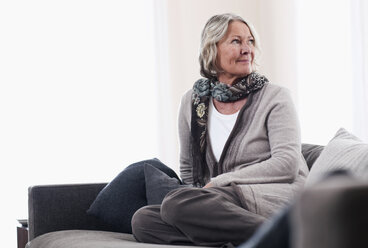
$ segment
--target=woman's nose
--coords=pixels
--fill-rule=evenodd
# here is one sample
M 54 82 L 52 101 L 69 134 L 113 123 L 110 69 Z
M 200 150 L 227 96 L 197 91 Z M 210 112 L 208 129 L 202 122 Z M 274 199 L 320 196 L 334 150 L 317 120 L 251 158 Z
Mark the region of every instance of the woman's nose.
M 246 54 L 250 52 L 250 48 L 247 44 L 243 44 L 241 47 L 241 54 Z

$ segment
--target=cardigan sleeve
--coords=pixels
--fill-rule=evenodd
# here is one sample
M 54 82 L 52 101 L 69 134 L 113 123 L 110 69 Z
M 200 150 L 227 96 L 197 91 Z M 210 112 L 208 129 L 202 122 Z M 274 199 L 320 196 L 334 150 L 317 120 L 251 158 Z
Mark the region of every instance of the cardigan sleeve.
M 191 135 L 190 131 L 191 115 L 191 89 L 182 97 L 179 110 L 178 123 L 179 138 L 180 152 L 180 176 L 184 184 L 193 184 L 192 169 L 192 164 L 191 153 L 192 155 L 191 146 L 191 141 L 190 143 Z
M 270 157 L 260 162 L 249 165 L 237 165 L 233 171 L 222 174 L 212 179 L 211 182 L 214 186 L 224 186 L 232 183 L 241 184 L 277 183 L 293 183 L 299 172 L 300 164 L 304 162 L 301 152 L 301 143 L 299 122 L 297 116 L 294 106 L 288 91 L 284 90 L 280 90 L 276 95 L 273 95 L 266 113 L 259 114 L 266 114 L 265 122 L 270 150 Z M 267 98 L 262 100 L 268 101 Z M 263 125 L 261 122 L 259 125 Z

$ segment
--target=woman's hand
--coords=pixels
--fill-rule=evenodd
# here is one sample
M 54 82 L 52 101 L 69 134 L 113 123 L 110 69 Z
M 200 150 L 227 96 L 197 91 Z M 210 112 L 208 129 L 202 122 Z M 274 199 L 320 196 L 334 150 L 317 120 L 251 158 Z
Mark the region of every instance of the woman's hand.
M 210 182 L 206 184 L 203 188 L 208 188 L 213 187 L 213 184 Z

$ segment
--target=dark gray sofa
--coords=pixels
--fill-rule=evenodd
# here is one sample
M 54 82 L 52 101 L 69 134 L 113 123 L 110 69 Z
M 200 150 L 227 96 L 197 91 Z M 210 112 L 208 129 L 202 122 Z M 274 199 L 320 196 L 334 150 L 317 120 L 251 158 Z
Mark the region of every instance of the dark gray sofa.
M 108 248 L 135 247 L 194 247 L 190 246 L 159 245 L 138 243 L 131 234 L 111 232 L 110 228 L 102 223 L 96 218 L 85 213 L 100 191 L 105 187 L 106 183 L 94 184 L 48 185 L 29 187 L 29 241 L 27 248 L 99 248 L 104 247 Z M 368 241 L 362 237 L 362 233 L 368 233 L 368 208 L 368 183 L 353 179 L 349 180 L 341 179 L 325 185 L 312 187 L 304 191 L 300 199 L 296 200 L 290 215 L 292 247 L 301 248 L 344 248 L 351 247 L 353 238 L 357 244 L 364 245 L 358 247 L 368 247 Z M 310 168 L 325 147 L 303 144 L 303 154 Z M 251 248 L 265 248 L 274 246 L 257 241 L 269 227 L 266 222 L 254 239 L 240 247 Z M 348 231 L 344 234 L 344 224 L 349 228 L 359 229 L 359 232 Z M 319 242 L 313 239 L 319 239 L 325 236 L 325 243 L 315 246 Z M 350 205 L 343 204 L 345 196 L 353 196 L 349 198 Z M 339 225 L 339 228 L 328 229 L 332 225 Z M 321 201 L 328 196 L 332 197 L 326 202 Z M 324 225 L 319 225 L 318 221 L 324 219 Z M 358 214 L 350 215 L 350 210 Z M 339 235 L 339 239 L 333 237 Z M 330 240 L 338 240 L 337 243 Z M 318 187 L 322 187 L 320 191 Z
M 51 185 L 33 186 L 29 188 L 29 218 L 28 222 L 29 234 L 29 242 L 26 247 L 31 248 L 95 248 L 110 248 L 151 247 L 162 247 L 161 245 L 157 245 L 137 243 L 132 234 L 111 232 L 109 226 L 107 226 L 94 217 L 85 213 L 95 199 L 100 191 L 106 186 L 106 183 L 99 184 L 83 184 Z M 193 247 L 191 246 L 164 246 L 168 248 L 173 247 Z

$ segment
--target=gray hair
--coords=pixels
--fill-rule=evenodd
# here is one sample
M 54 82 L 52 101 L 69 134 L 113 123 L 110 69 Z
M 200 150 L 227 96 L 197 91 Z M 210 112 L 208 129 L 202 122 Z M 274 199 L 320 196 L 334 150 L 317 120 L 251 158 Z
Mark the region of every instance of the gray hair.
M 253 70 L 256 70 L 258 65 L 257 62 L 257 58 L 259 57 L 261 49 L 259 39 L 255 29 L 251 23 L 247 22 L 241 17 L 230 13 L 225 13 L 227 14 L 216 15 L 210 18 L 207 22 L 202 32 L 201 38 L 200 53 L 199 57 L 200 67 L 200 74 L 204 77 L 212 79 L 217 78 L 217 74 L 221 70 L 216 66 L 217 50 L 217 44 L 225 35 L 227 31 L 229 24 L 233 21 L 238 21 L 242 22 L 247 25 L 254 39 L 255 55 L 253 60 L 252 65 Z

